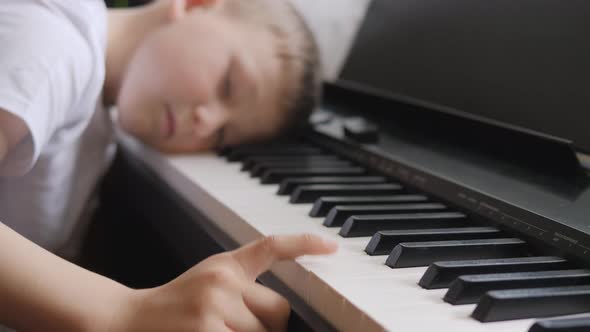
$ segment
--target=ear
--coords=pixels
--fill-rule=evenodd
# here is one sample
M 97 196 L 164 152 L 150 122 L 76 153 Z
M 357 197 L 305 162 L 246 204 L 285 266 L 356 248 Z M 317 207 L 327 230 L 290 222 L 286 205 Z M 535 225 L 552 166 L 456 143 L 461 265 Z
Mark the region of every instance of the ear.
M 199 7 L 203 8 L 204 7 L 209 7 L 217 3 L 220 0 L 172 0 L 169 11 L 169 17 L 171 21 L 175 21 L 185 16 L 187 12 L 191 9 Z

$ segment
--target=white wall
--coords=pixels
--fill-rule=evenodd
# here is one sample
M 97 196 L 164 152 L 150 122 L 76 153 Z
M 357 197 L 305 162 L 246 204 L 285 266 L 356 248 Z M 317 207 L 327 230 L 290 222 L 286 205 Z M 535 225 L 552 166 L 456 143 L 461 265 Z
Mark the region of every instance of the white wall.
M 314 33 L 319 44 L 324 66 L 324 77 L 328 80 L 332 80 L 337 77 L 340 71 L 368 8 L 371 0 L 290 0 L 305 18 Z

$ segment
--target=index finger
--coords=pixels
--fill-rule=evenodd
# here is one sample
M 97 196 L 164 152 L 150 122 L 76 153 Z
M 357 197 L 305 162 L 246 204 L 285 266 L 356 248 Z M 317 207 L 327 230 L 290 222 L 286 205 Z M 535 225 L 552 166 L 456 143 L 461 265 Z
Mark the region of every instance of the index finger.
M 234 251 L 232 255 L 242 267 L 246 275 L 250 279 L 255 279 L 261 274 L 268 270 L 275 262 L 283 260 L 290 260 L 303 255 L 314 255 L 329 254 L 335 252 L 337 248 L 337 243 L 333 241 L 324 239 L 318 236 L 311 234 L 303 234 L 299 235 L 275 236 L 269 236 L 251 243 L 241 248 Z

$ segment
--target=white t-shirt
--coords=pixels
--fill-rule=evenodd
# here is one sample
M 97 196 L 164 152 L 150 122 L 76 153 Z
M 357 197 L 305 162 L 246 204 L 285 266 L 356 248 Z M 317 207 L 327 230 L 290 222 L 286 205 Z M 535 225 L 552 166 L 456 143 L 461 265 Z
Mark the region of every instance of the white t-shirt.
M 2 0 L 0 7 L 0 108 L 12 113 L 24 120 L 31 134 L 21 144 L 11 151 L 4 162 L 0 164 L 0 221 L 40 245 L 54 252 L 62 249 L 68 242 L 85 205 L 110 161 L 113 149 L 113 134 L 110 120 L 101 102 L 101 93 L 104 81 L 107 24 L 106 9 L 103 0 Z

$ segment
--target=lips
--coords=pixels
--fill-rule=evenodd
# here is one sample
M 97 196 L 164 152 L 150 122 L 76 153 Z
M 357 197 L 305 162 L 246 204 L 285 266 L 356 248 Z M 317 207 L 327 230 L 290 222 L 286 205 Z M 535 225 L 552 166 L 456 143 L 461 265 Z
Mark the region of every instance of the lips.
M 169 107 L 166 107 L 165 113 L 164 130 L 164 134 L 166 139 L 170 138 L 174 135 L 175 131 L 175 119 L 174 114 Z

